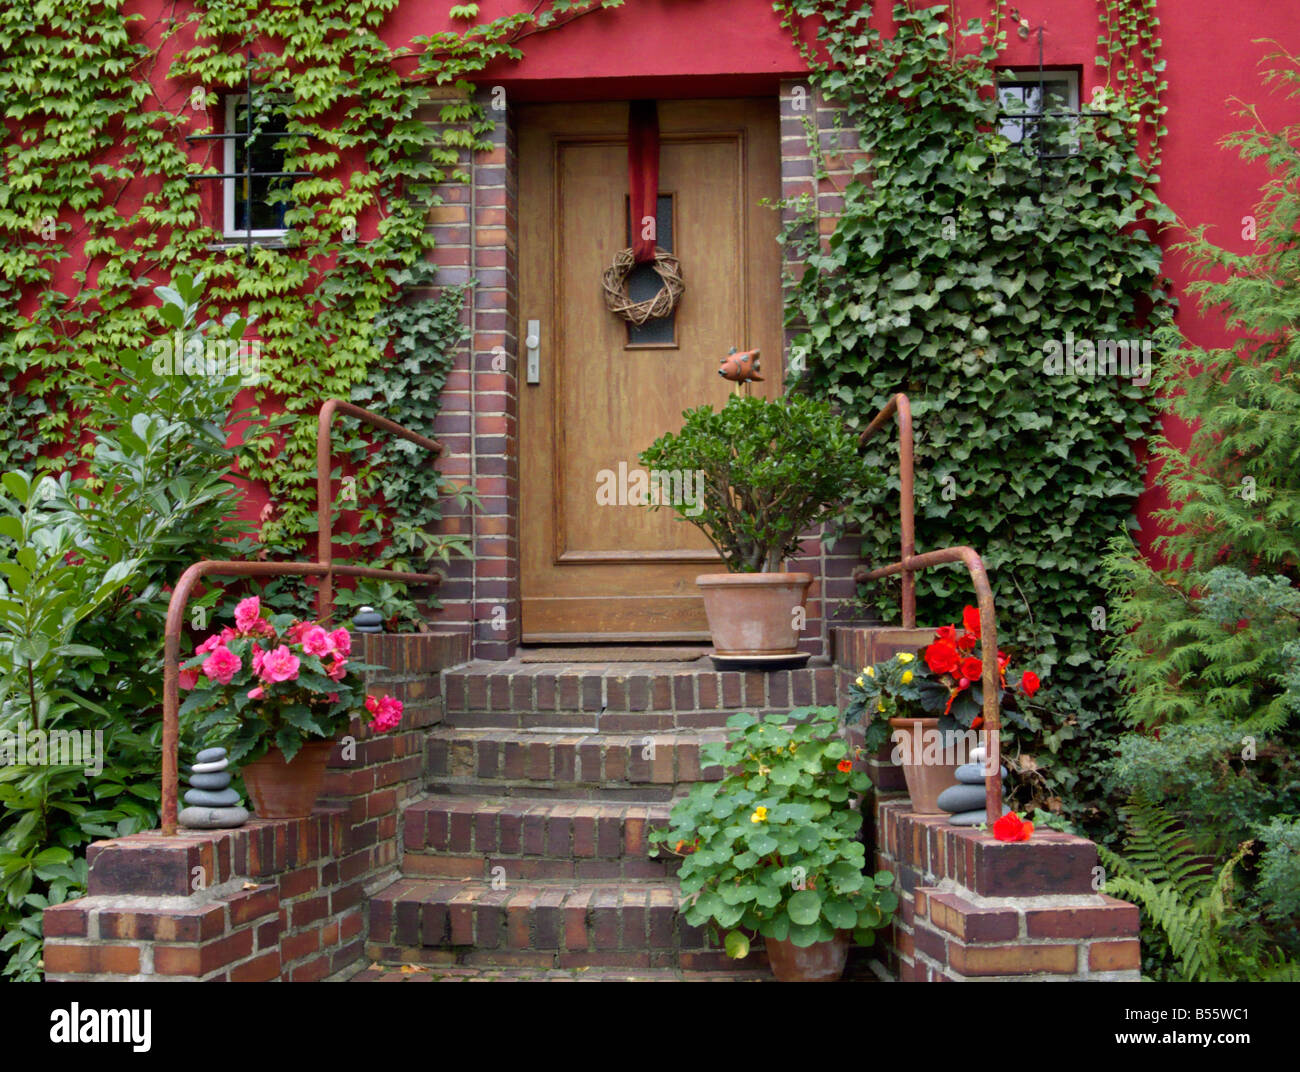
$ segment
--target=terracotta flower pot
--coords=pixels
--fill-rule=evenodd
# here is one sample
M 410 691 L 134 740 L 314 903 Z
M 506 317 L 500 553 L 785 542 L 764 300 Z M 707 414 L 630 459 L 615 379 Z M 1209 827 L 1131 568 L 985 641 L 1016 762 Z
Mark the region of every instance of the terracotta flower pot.
M 935 804 L 938 797 L 943 791 L 956 783 L 955 772 L 962 759 L 951 749 L 944 749 L 943 762 L 901 762 L 911 802 L 911 811 L 921 814 L 947 814 Z M 888 722 L 894 731 L 903 733 L 905 739 L 901 742 L 905 759 L 918 759 L 924 755 L 926 741 L 931 733 L 938 734 L 938 718 L 891 718 Z
M 842 977 L 846 964 L 849 945 L 849 931 L 838 931 L 832 940 L 817 943 L 805 948 L 796 947 L 791 941 L 779 941 L 770 938 L 764 939 L 770 965 L 777 980 L 783 982 L 806 982 L 837 981 Z
M 322 788 L 327 763 L 335 744 L 334 740 L 305 742 L 291 762 L 286 763 L 280 749 L 273 747 L 267 755 L 243 766 L 241 771 L 256 817 L 264 819 L 304 818 L 310 815 Z
M 806 573 L 724 573 L 700 575 L 695 580 L 702 593 L 716 657 L 780 656 L 797 654 L 800 629 L 796 627 L 795 609 L 804 605 L 813 577 Z

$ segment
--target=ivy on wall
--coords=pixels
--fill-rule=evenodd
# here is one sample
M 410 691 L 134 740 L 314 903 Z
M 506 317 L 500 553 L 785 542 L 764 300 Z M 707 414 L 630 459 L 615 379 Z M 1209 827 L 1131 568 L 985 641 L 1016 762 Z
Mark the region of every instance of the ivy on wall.
M 820 92 L 843 109 L 843 126 L 858 133 L 863 152 L 834 230 L 823 246 L 815 207 L 810 202 L 783 237 L 806 270 L 796 282 L 786 318 L 808 360 L 790 387 L 835 399 L 860 427 L 897 391 L 910 395 L 916 426 L 916 529 L 918 550 L 971 543 L 989 567 L 1004 643 L 1051 684 L 1039 694 L 1033 732 L 1017 742 L 1024 757 L 1015 803 L 1062 808 L 1085 820 L 1102 818 L 1099 783 L 1086 750 L 1115 727 L 1116 686 L 1103 654 L 1106 600 L 1102 562 L 1110 538 L 1132 526 L 1135 501 L 1144 484 L 1133 453 L 1149 418 L 1150 390 L 1140 374 L 1072 374 L 1068 356 L 1113 340 L 1140 348 L 1172 311 L 1160 277 L 1161 252 L 1142 225 L 1171 219 L 1154 194 L 1138 133 L 1157 141 L 1160 111 L 1153 3 L 1113 0 L 1102 9 L 1104 38 L 1119 42 L 1102 53 L 1115 78 L 1085 106 L 1098 116 L 1043 125 L 1045 146 L 1064 158 L 1043 161 L 1002 135 L 995 79 L 1009 21 L 1002 2 L 959 32 L 946 5 L 916 9 L 896 4 L 892 37 L 871 26 L 875 5 L 844 0 L 790 0 L 776 5 L 804 50 Z M 877 566 L 897 559 L 897 453 L 892 437 L 882 435 L 868 446 L 895 491 L 857 504 L 865 561 Z M 918 621 L 952 621 L 971 596 L 964 572 L 930 569 L 917 578 Z M 885 621 L 898 621 L 897 581 L 864 588 L 864 596 Z
M 258 0 L 199 0 L 168 8 L 151 25 L 118 0 L 21 0 L 0 12 L 0 94 L 5 103 L 0 201 L 0 380 L 18 402 L 0 421 L 0 465 L 27 464 L 38 451 L 60 447 L 74 427 L 66 393 L 91 355 L 144 348 L 159 331 L 157 315 L 139 299 L 180 268 L 206 277 L 213 310 L 237 309 L 255 317 L 263 344 L 258 405 L 298 415 L 283 436 L 257 437 L 241 455 L 242 475 L 267 485 L 276 508 L 261 531 L 268 546 L 300 546 L 314 525 L 314 413 L 328 397 L 348 397 L 384 360 L 388 337 L 375 323 L 402 295 L 401 274 L 425 258 L 433 242 L 424 225 L 438 184 L 466 179 L 465 161 L 483 147 L 492 119 L 471 97 L 468 79 L 499 57 L 520 58 L 519 39 L 623 0 L 554 0 L 478 25 L 476 4 L 461 5 L 451 15 L 465 27 L 390 45 L 379 34 L 399 0 L 327 0 L 309 5 L 266 5 Z M 224 93 L 243 91 L 248 52 L 261 97 L 280 101 L 287 124 L 285 170 L 312 172 L 293 184 L 284 246 L 255 246 L 250 263 L 204 215 L 202 185 L 189 174 L 222 169 L 220 149 L 192 153 L 184 135 L 204 132 Z M 81 253 L 68 294 L 54 288 L 59 266 Z

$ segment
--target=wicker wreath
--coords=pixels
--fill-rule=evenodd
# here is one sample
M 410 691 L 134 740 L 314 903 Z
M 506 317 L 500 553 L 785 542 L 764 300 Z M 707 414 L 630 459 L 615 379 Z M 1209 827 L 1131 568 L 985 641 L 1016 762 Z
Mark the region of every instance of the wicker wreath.
M 606 306 L 613 313 L 639 327 L 651 319 L 665 317 L 672 313 L 684 291 L 684 286 L 680 262 L 671 254 L 656 246 L 652 268 L 664 284 L 653 297 L 639 302 L 631 300 L 627 290 L 627 280 L 635 265 L 633 251 L 630 247 L 617 253 L 611 266 L 604 271 L 602 281 Z

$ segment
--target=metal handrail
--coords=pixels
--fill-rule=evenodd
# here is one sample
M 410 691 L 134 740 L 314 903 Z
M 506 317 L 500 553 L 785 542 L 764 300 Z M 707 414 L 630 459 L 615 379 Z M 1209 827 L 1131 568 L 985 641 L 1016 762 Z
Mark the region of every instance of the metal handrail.
M 986 753 L 986 816 L 989 824 L 1001 815 L 1002 803 L 997 653 L 996 621 L 993 596 L 982 559 L 970 546 L 949 547 L 918 555 L 915 550 L 914 473 L 914 441 L 910 401 L 904 393 L 898 393 L 891 398 L 859 436 L 859 447 L 896 415 L 899 429 L 901 539 L 899 561 L 871 570 L 858 566 L 851 575 L 856 584 L 901 573 L 902 588 L 901 605 L 904 628 L 915 628 L 915 573 L 930 566 L 959 562 L 966 564 L 975 591 L 980 615 L 981 635 L 984 738 Z
M 334 563 L 332 547 L 331 454 L 330 434 L 334 414 L 340 411 L 383 430 L 390 432 L 440 455 L 442 445 L 349 402 L 331 398 L 322 405 L 317 425 L 317 483 L 318 561 L 306 562 L 256 562 L 233 560 L 203 560 L 188 567 L 180 577 L 170 597 L 165 626 L 162 760 L 162 835 L 175 836 L 178 824 L 179 672 L 179 649 L 185 610 L 194 587 L 204 576 L 321 576 L 317 595 L 317 618 L 327 620 L 333 612 L 333 576 L 338 575 L 396 580 L 408 583 L 441 584 L 441 574 L 423 574 Z

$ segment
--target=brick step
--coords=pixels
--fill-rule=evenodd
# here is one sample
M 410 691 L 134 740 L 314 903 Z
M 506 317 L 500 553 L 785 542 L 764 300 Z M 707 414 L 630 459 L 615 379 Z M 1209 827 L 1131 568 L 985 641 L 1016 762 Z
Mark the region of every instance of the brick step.
M 729 709 L 681 712 L 667 711 L 543 711 L 521 710 L 489 711 L 449 711 L 444 720 L 445 725 L 461 728 L 499 728 L 525 731 L 631 733 L 687 731 L 724 728 L 728 718 L 738 710 L 751 710 L 742 706 Z M 767 713 L 767 709 L 754 709 L 761 713 Z
M 416 803 L 404 812 L 404 873 L 430 877 L 491 879 L 496 873 L 510 882 L 537 879 L 616 880 L 664 880 L 674 874 L 678 860 L 648 858 L 648 834 L 653 828 L 667 824 L 670 805 L 605 801 L 587 802 L 455 796 L 440 796 Z
M 544 882 L 508 883 L 501 890 L 482 880 L 447 881 L 406 876 L 370 898 L 367 955 L 374 961 L 407 963 L 544 968 L 610 967 L 721 970 L 740 967 L 754 969 L 766 965 L 765 955 L 758 949 L 742 962 L 730 960 L 720 948 L 710 946 L 705 929 L 688 926 L 679 912 L 680 898 L 676 881 L 601 883 Z
M 732 970 L 697 970 L 665 968 L 614 968 L 601 966 L 569 968 L 472 967 L 455 964 L 372 964 L 351 976 L 349 982 L 400 982 L 409 983 L 432 982 L 546 982 L 550 981 L 607 982 L 776 982 L 771 971 L 766 969 L 740 968 Z M 872 975 L 864 981 L 875 981 Z
M 796 671 L 714 671 L 707 659 L 688 663 L 638 664 L 593 664 L 521 663 L 517 659 L 504 662 L 478 660 L 444 672 L 443 684 L 448 724 L 468 726 L 512 726 L 521 730 L 541 725 L 630 732 L 716 726 L 737 709 L 768 713 L 809 704 L 835 704 L 835 669 L 829 665 L 813 665 Z
M 483 790 L 487 786 L 504 795 L 519 795 L 520 791 L 557 796 L 596 797 L 637 797 L 650 801 L 670 799 L 674 787 L 700 781 L 721 780 L 721 767 L 701 768 L 700 746 L 723 740 L 723 731 L 707 730 L 696 733 L 641 733 L 633 734 L 530 732 L 502 729 L 463 729 L 440 727 L 428 734 L 427 769 L 429 786 L 448 792 Z

